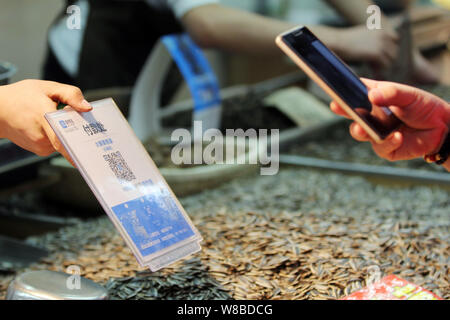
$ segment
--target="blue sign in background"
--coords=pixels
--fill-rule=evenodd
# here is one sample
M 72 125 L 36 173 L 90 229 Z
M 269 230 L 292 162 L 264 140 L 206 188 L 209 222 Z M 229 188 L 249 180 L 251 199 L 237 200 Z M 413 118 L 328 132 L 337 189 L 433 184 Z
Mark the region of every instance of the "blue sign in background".
M 190 91 L 194 101 L 194 112 L 202 111 L 209 108 L 220 107 L 221 103 L 220 88 L 218 81 L 208 61 L 201 50 L 192 40 L 187 33 L 186 34 L 170 35 L 162 37 L 162 41 L 172 56 L 183 76 L 188 84 Z
M 175 202 L 170 196 L 159 193 L 156 195 L 148 195 L 119 205 L 112 208 L 114 213 L 140 252 L 144 257 L 153 254 L 194 236 L 194 232 Z

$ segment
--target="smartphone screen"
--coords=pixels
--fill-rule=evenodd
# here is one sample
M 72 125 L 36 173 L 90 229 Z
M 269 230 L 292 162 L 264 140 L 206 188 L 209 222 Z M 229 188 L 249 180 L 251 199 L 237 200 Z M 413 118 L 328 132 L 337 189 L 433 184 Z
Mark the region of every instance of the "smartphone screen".
M 373 106 L 369 100 L 367 87 L 350 68 L 329 49 L 310 31 L 304 27 L 282 36 L 283 42 L 305 63 L 326 83 L 328 87 L 340 97 L 349 107 L 353 109 L 361 119 L 379 135 L 381 139 L 384 139 L 397 129 L 401 123 L 387 107 L 383 107 Z

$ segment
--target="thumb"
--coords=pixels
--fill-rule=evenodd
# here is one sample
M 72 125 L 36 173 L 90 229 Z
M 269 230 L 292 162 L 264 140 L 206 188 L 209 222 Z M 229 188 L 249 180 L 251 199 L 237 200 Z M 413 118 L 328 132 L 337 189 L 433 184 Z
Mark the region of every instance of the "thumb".
M 369 98 L 372 103 L 379 106 L 396 106 L 401 108 L 406 107 L 414 103 L 418 98 L 418 94 L 420 90 L 415 88 L 404 85 L 393 83 L 386 82 L 379 84 L 377 88 L 371 89 L 369 93 Z
M 74 86 L 62 84 L 54 82 L 46 82 L 47 87 L 46 90 L 48 97 L 55 101 L 61 102 L 70 106 L 75 110 L 79 112 L 88 112 L 92 110 L 92 106 L 85 99 L 80 89 Z

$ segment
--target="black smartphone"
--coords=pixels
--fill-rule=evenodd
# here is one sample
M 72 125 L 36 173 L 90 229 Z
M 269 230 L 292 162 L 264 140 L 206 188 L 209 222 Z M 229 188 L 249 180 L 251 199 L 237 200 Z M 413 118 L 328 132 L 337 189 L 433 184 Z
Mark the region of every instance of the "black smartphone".
M 402 123 L 392 112 L 388 107 L 378 106 L 372 105 L 368 97 L 368 89 L 355 73 L 337 56 L 328 48 L 306 27 L 299 27 L 277 36 L 276 44 L 315 82 L 335 101 L 338 102 L 351 118 L 361 125 L 371 138 L 377 142 L 381 142 L 391 135 Z

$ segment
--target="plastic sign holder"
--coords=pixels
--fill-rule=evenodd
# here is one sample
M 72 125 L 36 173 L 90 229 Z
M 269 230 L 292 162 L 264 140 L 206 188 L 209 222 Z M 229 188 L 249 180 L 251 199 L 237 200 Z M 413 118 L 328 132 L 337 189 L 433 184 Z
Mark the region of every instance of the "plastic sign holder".
M 91 112 L 81 114 L 71 109 L 67 109 L 46 114 L 46 118 L 105 211 L 132 251 L 141 266 L 149 267 L 152 271 L 156 271 L 201 250 L 200 244 L 202 238 L 143 146 L 112 99 L 107 99 L 92 103 L 93 108 Z

